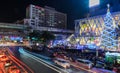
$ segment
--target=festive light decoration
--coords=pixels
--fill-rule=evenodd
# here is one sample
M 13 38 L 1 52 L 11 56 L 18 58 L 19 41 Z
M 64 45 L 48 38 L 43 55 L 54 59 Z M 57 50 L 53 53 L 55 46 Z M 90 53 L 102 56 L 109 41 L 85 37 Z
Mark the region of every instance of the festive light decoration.
M 107 13 L 104 19 L 104 25 L 103 30 L 101 34 L 101 38 L 102 38 L 101 42 L 101 46 L 106 50 L 108 50 L 115 51 L 117 47 L 117 41 L 116 36 L 117 34 L 115 30 L 116 27 L 114 25 L 114 20 L 110 12 L 110 8 L 109 10 L 110 5 L 108 3 L 108 8 Z

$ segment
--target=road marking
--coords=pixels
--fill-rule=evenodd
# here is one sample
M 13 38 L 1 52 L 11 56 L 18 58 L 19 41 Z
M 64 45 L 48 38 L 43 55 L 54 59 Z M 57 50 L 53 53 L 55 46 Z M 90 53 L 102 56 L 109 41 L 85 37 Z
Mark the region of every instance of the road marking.
M 95 71 L 90 70 L 83 68 L 79 66 L 77 66 L 73 64 L 71 64 L 71 65 L 81 69 L 89 72 L 96 73 Z
M 50 63 L 43 60 L 38 57 L 37 57 L 33 55 L 33 56 L 41 60 L 41 61 L 46 63 L 62 71 L 66 73 L 70 73 L 68 72 L 67 72 L 66 68 L 65 70 L 58 67 L 52 64 L 50 64 Z M 25 53 L 27 53 L 31 55 L 33 54 L 30 54 L 31 52 L 28 51 Z M 22 49 L 24 52 L 23 48 Z
M 10 58 L 16 62 L 22 69 L 24 69 L 24 71 L 27 71 L 23 68 L 23 66 L 26 67 L 31 73 L 35 73 L 27 65 L 20 61 L 20 60 L 17 59 L 16 57 L 13 56 L 13 52 L 8 47 L 7 50 L 10 55 Z M 24 72 L 27 73 L 27 72 Z M 20 64 L 22 64 L 20 65 Z M 21 65 L 22 65 L 22 66 Z
M 19 49 L 20 53 L 23 53 L 28 56 L 39 62 L 48 67 L 60 73 L 62 73 L 62 72 L 50 66 L 49 65 L 51 64 L 47 65 L 48 63 L 46 65 L 46 62 L 45 64 L 43 60 L 37 57 L 26 52 L 22 49 Z M 41 60 L 41 61 L 40 62 L 40 60 Z M 42 63 L 42 61 L 43 61 L 43 62 Z M 55 67 L 55 66 L 54 65 L 54 67 Z M 61 69 L 60 68 L 60 70 L 61 70 Z

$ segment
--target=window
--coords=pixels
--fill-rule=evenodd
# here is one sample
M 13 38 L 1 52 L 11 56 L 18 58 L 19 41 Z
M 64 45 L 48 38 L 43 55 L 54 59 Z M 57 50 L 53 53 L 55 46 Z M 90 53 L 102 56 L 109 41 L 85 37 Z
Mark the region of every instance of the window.
M 35 25 L 35 23 L 31 23 L 31 25 Z
M 77 62 L 84 63 L 84 62 L 80 60 L 76 60 L 79 61 Z

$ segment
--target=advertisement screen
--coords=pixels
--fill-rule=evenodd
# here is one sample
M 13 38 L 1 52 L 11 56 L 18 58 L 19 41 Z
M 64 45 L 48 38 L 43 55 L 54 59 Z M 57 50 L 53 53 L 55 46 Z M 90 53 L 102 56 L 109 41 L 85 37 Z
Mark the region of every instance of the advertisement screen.
M 100 1 L 98 0 L 89 0 L 89 7 L 93 7 L 94 6 L 99 5 Z

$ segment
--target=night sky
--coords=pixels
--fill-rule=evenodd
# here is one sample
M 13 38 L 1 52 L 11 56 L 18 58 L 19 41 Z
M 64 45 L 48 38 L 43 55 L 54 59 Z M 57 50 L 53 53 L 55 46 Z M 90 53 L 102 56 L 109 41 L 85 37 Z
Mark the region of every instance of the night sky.
M 1 0 L 0 3 L 0 22 L 7 22 L 12 23 L 16 21 L 16 20 L 20 20 L 24 18 L 25 18 L 26 11 L 26 7 L 30 4 L 38 5 L 39 6 L 44 7 L 45 5 L 55 8 L 56 10 L 67 14 L 68 24 L 67 22 L 68 29 L 74 29 L 74 21 L 75 19 L 79 19 L 85 17 L 86 17 L 89 8 L 88 7 L 88 0 Z

